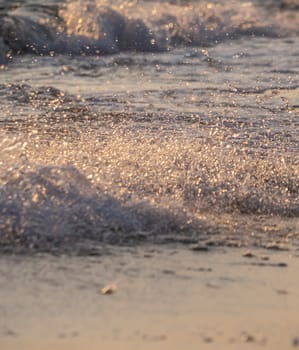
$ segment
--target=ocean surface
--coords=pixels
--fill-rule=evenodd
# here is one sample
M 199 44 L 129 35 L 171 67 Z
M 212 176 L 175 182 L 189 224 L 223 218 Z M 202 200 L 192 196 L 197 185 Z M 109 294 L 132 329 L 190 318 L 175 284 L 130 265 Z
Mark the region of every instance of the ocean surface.
M 25 252 L 39 251 L 96 254 L 103 244 L 143 244 L 147 242 L 162 245 L 167 243 L 195 245 L 200 250 L 215 246 L 253 246 L 273 248 L 299 247 L 299 5 L 297 0 L 240 1 L 190 1 L 186 0 L 156 1 L 91 0 L 85 1 L 1 0 L 0 9 L 0 252 Z

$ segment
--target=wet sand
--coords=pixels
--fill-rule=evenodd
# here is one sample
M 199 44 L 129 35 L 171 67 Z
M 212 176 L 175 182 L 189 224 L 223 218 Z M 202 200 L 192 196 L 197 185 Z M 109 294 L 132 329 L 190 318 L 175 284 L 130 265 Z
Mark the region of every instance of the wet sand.
M 298 321 L 299 299 L 299 283 L 298 279 L 299 257 L 298 247 L 287 251 L 278 251 L 259 249 L 253 250 L 221 248 L 211 252 L 196 251 L 177 246 L 157 247 L 147 246 L 135 248 L 108 248 L 103 256 L 87 257 L 53 256 L 44 254 L 32 256 L 2 256 L 0 266 L 0 348 L 5 350 L 70 349 L 97 349 L 105 347 L 111 349 L 227 349 L 291 349 L 299 346 L 299 325 Z M 111 283 L 116 289 L 112 294 L 102 295 L 100 289 Z

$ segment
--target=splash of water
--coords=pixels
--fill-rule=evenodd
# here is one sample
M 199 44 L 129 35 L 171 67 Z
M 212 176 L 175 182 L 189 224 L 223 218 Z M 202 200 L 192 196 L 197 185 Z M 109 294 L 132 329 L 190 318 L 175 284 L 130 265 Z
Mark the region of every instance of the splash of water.
M 193 2 L 171 4 L 151 1 L 145 2 L 111 2 L 97 0 L 85 2 L 79 1 L 68 2 L 59 6 L 55 4 L 41 5 L 25 4 L 1 13 L 0 42 L 0 57 L 3 63 L 5 56 L 10 56 L 9 49 L 13 53 L 19 53 L 28 52 L 40 54 L 52 54 L 56 53 L 73 54 L 102 54 L 113 53 L 125 50 L 150 51 L 168 50 L 174 47 L 189 45 L 213 45 L 228 39 L 233 39 L 242 36 L 269 36 L 274 37 L 297 32 L 298 28 L 296 25 L 298 17 L 297 11 L 292 14 L 278 11 L 272 6 L 271 16 L 268 15 L 269 11 L 253 3 L 223 2 L 218 3 L 208 2 L 197 3 Z

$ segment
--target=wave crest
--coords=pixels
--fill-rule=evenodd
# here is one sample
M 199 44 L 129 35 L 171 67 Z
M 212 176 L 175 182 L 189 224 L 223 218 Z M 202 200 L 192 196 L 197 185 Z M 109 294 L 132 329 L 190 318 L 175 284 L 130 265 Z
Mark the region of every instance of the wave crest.
M 284 224 L 282 231 L 287 235 L 298 227 L 299 209 L 299 183 L 298 160 L 274 153 L 261 157 L 233 147 L 225 147 L 219 134 L 205 143 L 195 139 L 178 139 L 169 136 L 164 139 L 134 135 L 114 134 L 114 138 L 102 140 L 91 131 L 74 142 L 56 139 L 50 142 L 42 142 L 34 132 L 31 136 L 15 137 L 3 134 L 0 144 L 0 151 L 3 156 L 0 163 L 0 250 L 24 250 L 53 251 L 59 249 L 73 253 L 85 242 L 122 244 L 130 242 L 137 244 L 140 240 L 157 243 L 174 242 L 192 243 L 217 238 L 225 245 L 231 235 L 241 244 L 247 244 L 252 239 L 260 236 L 259 245 L 267 240 L 264 230 L 269 228 L 269 239 L 275 239 L 270 234 L 273 230 L 279 234 L 277 227 L 271 228 L 274 221 Z
M 69 54 L 109 54 L 125 50 L 148 51 L 166 50 L 176 46 L 189 45 L 212 45 L 224 40 L 237 38 L 241 36 L 281 36 L 285 34 L 298 34 L 297 20 L 298 12 L 293 10 L 292 16 L 278 10 L 272 10 L 269 16 L 269 11 L 251 3 L 224 2 L 218 4 L 211 2 L 191 2 L 184 4 L 170 4 L 165 2 L 161 3 L 152 1 L 132 4 L 121 2 L 110 3 L 98 0 L 85 2 L 79 1 L 72 1 L 60 6 L 54 5 L 25 5 L 7 11 L 1 14 L 0 37 L 0 58 L 3 62 L 5 56 L 3 52 L 7 47 L 17 53 L 28 52 L 40 54 L 58 53 Z
M 170 231 L 185 231 L 188 225 L 181 214 L 176 215 L 156 209 L 145 202 L 125 203 L 104 193 L 104 191 L 94 187 L 76 168 L 70 165 L 63 166 L 50 166 L 40 167 L 34 170 L 22 172 L 14 176 L 0 188 L 0 244 L 2 248 L 6 246 L 25 247 L 46 251 L 54 249 L 61 244 L 68 245 L 71 252 L 72 248 L 70 242 L 83 241 L 92 239 L 98 242 L 113 243 L 129 242 L 132 237 L 136 240 L 150 238 L 151 235 L 165 234 Z

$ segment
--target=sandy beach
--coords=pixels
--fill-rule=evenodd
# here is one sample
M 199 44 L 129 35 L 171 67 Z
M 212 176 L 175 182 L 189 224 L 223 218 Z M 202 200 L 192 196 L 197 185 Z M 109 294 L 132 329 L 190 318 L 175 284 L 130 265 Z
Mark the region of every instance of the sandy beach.
M 200 349 L 291 349 L 299 346 L 299 325 L 298 321 L 299 299 L 298 271 L 299 263 L 299 252 L 295 249 L 280 252 L 263 249 L 249 250 L 222 248 L 212 252 L 201 252 L 175 246 L 169 247 L 108 248 L 108 254 L 94 257 L 79 257 L 42 255 L 32 256 L 1 256 L 0 275 L 1 312 L 0 325 L 0 349 L 17 350 L 55 349 L 59 350 L 82 349 L 99 349 L 104 347 L 110 349 Z M 107 285 L 111 285 L 114 293 L 103 295 L 100 291 Z

